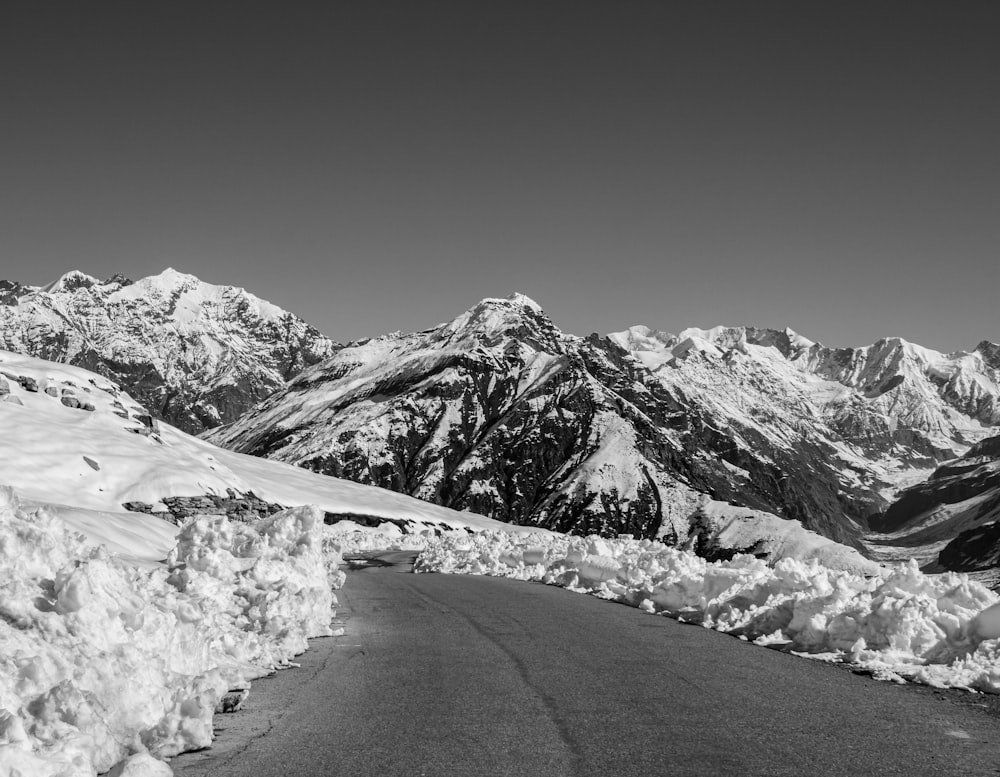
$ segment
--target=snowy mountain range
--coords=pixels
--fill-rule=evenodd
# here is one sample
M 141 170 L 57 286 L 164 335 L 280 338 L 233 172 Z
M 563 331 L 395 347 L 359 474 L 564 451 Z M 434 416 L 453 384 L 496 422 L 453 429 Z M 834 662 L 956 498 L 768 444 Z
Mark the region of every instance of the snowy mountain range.
M 935 532 L 920 528 L 969 489 L 940 491 L 970 468 L 952 461 L 966 454 L 977 462 L 1000 430 L 1000 346 L 984 341 L 974 351 L 944 354 L 893 337 L 864 348 L 831 349 L 788 330 L 720 327 L 671 335 L 640 326 L 606 336 L 579 337 L 561 332 L 536 303 L 523 295 L 484 300 L 452 321 L 416 334 L 392 334 L 339 346 L 292 315 L 241 290 L 170 271 L 132 283 L 119 276 L 104 282 L 74 271 L 43 289 L 0 282 L 0 343 L 11 350 L 94 369 L 134 396 L 136 406 L 223 446 L 513 523 L 564 531 L 658 537 L 714 558 L 774 546 L 776 520 L 787 520 L 884 561 L 913 556 L 930 565 L 957 535 L 987 526 L 999 517 L 984 497 L 974 520 L 947 520 Z M 948 564 L 986 565 L 975 544 Z M 119 494 L 115 503 L 149 503 L 182 493 L 166 490 L 147 499 Z
M 990 343 L 968 353 L 945 355 L 894 338 L 860 349 L 829 349 L 791 332 L 742 328 L 687 330 L 676 337 L 639 327 L 605 337 L 564 335 L 534 302 L 519 294 L 509 298 L 485 300 L 454 320 L 424 332 L 388 335 L 351 344 L 302 374 L 236 422 L 207 434 L 209 439 L 241 451 L 408 493 L 423 499 L 517 523 L 579 533 L 629 533 L 694 546 L 705 542 L 699 522 L 705 498 L 790 519 L 837 541 L 868 549 L 869 520 L 888 510 L 899 488 L 923 480 L 938 464 L 964 453 L 974 443 L 1000 431 L 1000 380 Z
M 857 349 L 828 349 L 793 332 L 729 327 L 670 335 L 639 326 L 604 337 L 566 335 L 526 296 L 487 300 L 438 328 L 335 346 L 298 319 L 238 289 L 215 286 L 170 271 L 133 284 L 119 277 L 103 282 L 75 272 L 42 289 L 0 282 L 0 333 L 22 351 L 38 350 L 55 361 L 0 349 L 0 638 L 9 659 L 0 675 L 0 774 L 170 774 L 162 759 L 212 744 L 214 714 L 246 698 L 248 681 L 286 665 L 315 636 L 344 633 L 330 624 L 345 548 L 421 547 L 419 570 L 494 575 L 546 582 L 693 622 L 761 644 L 842 661 L 883 678 L 997 692 L 996 651 L 1000 638 L 998 595 L 963 575 L 920 573 L 962 569 L 996 586 L 1000 569 L 1000 347 L 984 342 L 974 352 L 945 355 L 896 339 Z M 157 419 L 173 415 L 195 429 L 232 421 L 196 437 Z M 540 528 L 618 537 L 574 537 Z M 61 362 L 91 361 L 100 373 Z
M 133 283 L 119 274 L 104 282 L 78 271 L 69 272 L 46 287 L 29 287 L 10 281 L 0 281 L 0 348 L 90 369 L 122 385 L 157 417 L 192 433 L 234 420 L 305 367 L 333 353 L 334 344 L 299 318 L 239 288 L 206 284 L 193 276 L 169 270 Z

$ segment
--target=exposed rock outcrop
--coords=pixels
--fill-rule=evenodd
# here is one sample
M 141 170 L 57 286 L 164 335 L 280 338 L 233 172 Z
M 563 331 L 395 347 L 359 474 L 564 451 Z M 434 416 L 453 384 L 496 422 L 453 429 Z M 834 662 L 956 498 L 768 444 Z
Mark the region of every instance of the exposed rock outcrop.
M 167 509 L 156 511 L 151 504 L 135 501 L 123 503 L 122 507 L 127 511 L 144 513 L 156 515 L 179 525 L 194 515 L 225 515 L 231 520 L 248 523 L 284 510 L 285 506 L 263 500 L 251 492 L 241 493 L 229 488 L 225 496 L 214 494 L 205 494 L 197 496 L 174 496 L 164 497 L 160 500 Z

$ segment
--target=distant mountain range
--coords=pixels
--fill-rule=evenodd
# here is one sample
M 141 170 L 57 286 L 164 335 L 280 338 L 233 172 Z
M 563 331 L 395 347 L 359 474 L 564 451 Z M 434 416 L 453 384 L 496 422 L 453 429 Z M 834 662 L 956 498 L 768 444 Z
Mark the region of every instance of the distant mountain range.
M 304 368 L 332 354 L 335 344 L 297 317 L 239 288 L 209 285 L 192 276 L 171 270 L 133 283 L 119 274 L 104 282 L 74 270 L 46 287 L 28 287 L 12 281 L 0 281 L 0 348 L 92 370 L 120 384 L 159 417 L 188 432 L 198 432 L 236 419 L 254 404 L 272 393 Z
M 993 437 L 1000 434 L 1000 346 L 984 341 L 972 351 L 946 355 L 896 338 L 853 349 L 830 349 L 788 330 L 722 327 L 670 335 L 639 326 L 606 336 L 579 337 L 561 332 L 536 303 L 524 296 L 484 300 L 452 321 L 425 331 L 336 345 L 299 319 L 236 288 L 212 286 L 170 270 L 131 285 L 119 277 L 102 283 L 76 272 L 41 290 L 0 282 L 0 347 L 88 367 L 111 377 L 160 416 L 217 444 L 511 522 L 580 533 L 629 533 L 684 545 L 711 557 L 762 548 L 766 534 L 743 533 L 742 547 L 718 543 L 723 520 L 772 526 L 776 515 L 879 559 L 916 557 L 926 564 L 970 568 L 996 567 L 1000 536 L 1000 496 Z

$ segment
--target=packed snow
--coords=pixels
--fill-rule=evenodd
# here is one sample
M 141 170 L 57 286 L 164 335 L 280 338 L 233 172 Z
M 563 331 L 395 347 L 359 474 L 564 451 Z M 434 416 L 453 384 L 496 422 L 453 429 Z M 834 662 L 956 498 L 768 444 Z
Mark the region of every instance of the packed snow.
M 81 777 L 131 765 L 131 773 L 169 774 L 169 767 L 152 761 L 211 744 L 213 711 L 222 694 L 287 664 L 307 647 L 307 638 L 331 634 L 333 589 L 344 582 L 337 547 L 325 538 L 321 511 L 307 507 L 286 510 L 254 524 L 232 523 L 222 516 L 198 517 L 180 529 L 164 564 L 149 568 L 133 565 L 71 529 L 55 509 L 23 505 L 11 488 L 0 487 L 0 666 L 0 774 L 39 777 Z M 125 532 L 116 541 L 125 548 L 141 544 Z
M 517 537 L 504 533 L 484 532 L 471 535 L 452 534 L 431 540 L 417 559 L 416 571 L 493 575 L 556 585 L 694 623 L 761 644 L 827 660 L 847 662 L 882 679 L 910 679 L 940 687 L 955 687 L 1000 693 L 1000 596 L 962 574 L 924 575 L 913 562 L 873 575 L 830 569 L 816 560 L 781 559 L 772 565 L 746 554 L 724 562 L 709 562 L 693 554 L 651 540 L 586 538 L 556 535 Z

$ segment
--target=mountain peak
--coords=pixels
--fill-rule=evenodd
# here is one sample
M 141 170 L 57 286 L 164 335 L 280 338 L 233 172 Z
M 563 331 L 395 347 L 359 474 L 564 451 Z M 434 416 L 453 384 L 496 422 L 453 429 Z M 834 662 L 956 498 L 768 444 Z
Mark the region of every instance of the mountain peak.
M 231 421 L 245 409 L 268 395 L 306 367 L 328 356 L 334 344 L 299 318 L 238 288 L 206 284 L 193 276 L 170 269 L 132 283 L 120 275 L 104 282 L 78 271 L 71 271 L 43 289 L 32 288 L 23 293 L 17 284 L 0 284 L 0 349 L 43 356 L 54 361 L 84 365 L 123 385 L 133 381 L 132 394 L 165 420 L 193 432 Z
M 544 348 L 558 348 L 557 343 L 562 334 L 537 303 L 524 295 L 516 293 L 504 298 L 486 298 L 451 321 L 441 325 L 437 331 L 440 336 L 462 340 L 469 338 L 476 340 L 484 339 L 492 343 L 510 337 L 537 344 L 545 343 Z
M 133 284 L 133 281 L 120 272 L 116 272 L 109 278 L 105 281 L 103 285 L 111 285 L 116 284 L 122 287 L 125 287 Z
M 161 273 L 143 278 L 138 282 L 147 286 L 165 289 L 174 289 L 183 286 L 191 287 L 203 283 L 200 279 L 193 275 L 181 272 L 176 270 L 171 267 L 167 267 Z
M 462 325 L 474 324 L 493 328 L 501 323 L 505 324 L 515 320 L 540 316 L 544 318 L 545 314 L 540 306 L 530 298 L 520 293 L 515 293 L 503 298 L 485 298 L 461 315 L 451 323 Z
M 530 308 L 536 312 L 542 312 L 541 306 L 536 302 L 525 294 L 518 292 L 514 292 L 504 299 L 514 305 Z
M 801 335 L 789 327 L 785 327 L 783 331 L 784 334 L 788 339 L 790 343 L 799 348 L 807 349 L 817 345 L 817 343 L 808 338 Z
M 528 296 L 519 292 L 515 292 L 503 298 L 485 298 L 478 303 L 472 310 L 483 308 L 506 309 L 511 309 L 518 310 L 526 308 L 536 313 L 543 313 L 541 306 Z
M 96 278 L 78 270 L 71 270 L 52 283 L 39 288 L 40 292 L 53 293 L 61 291 L 73 291 L 80 288 L 89 288 L 95 285 L 99 285 L 100 281 Z

